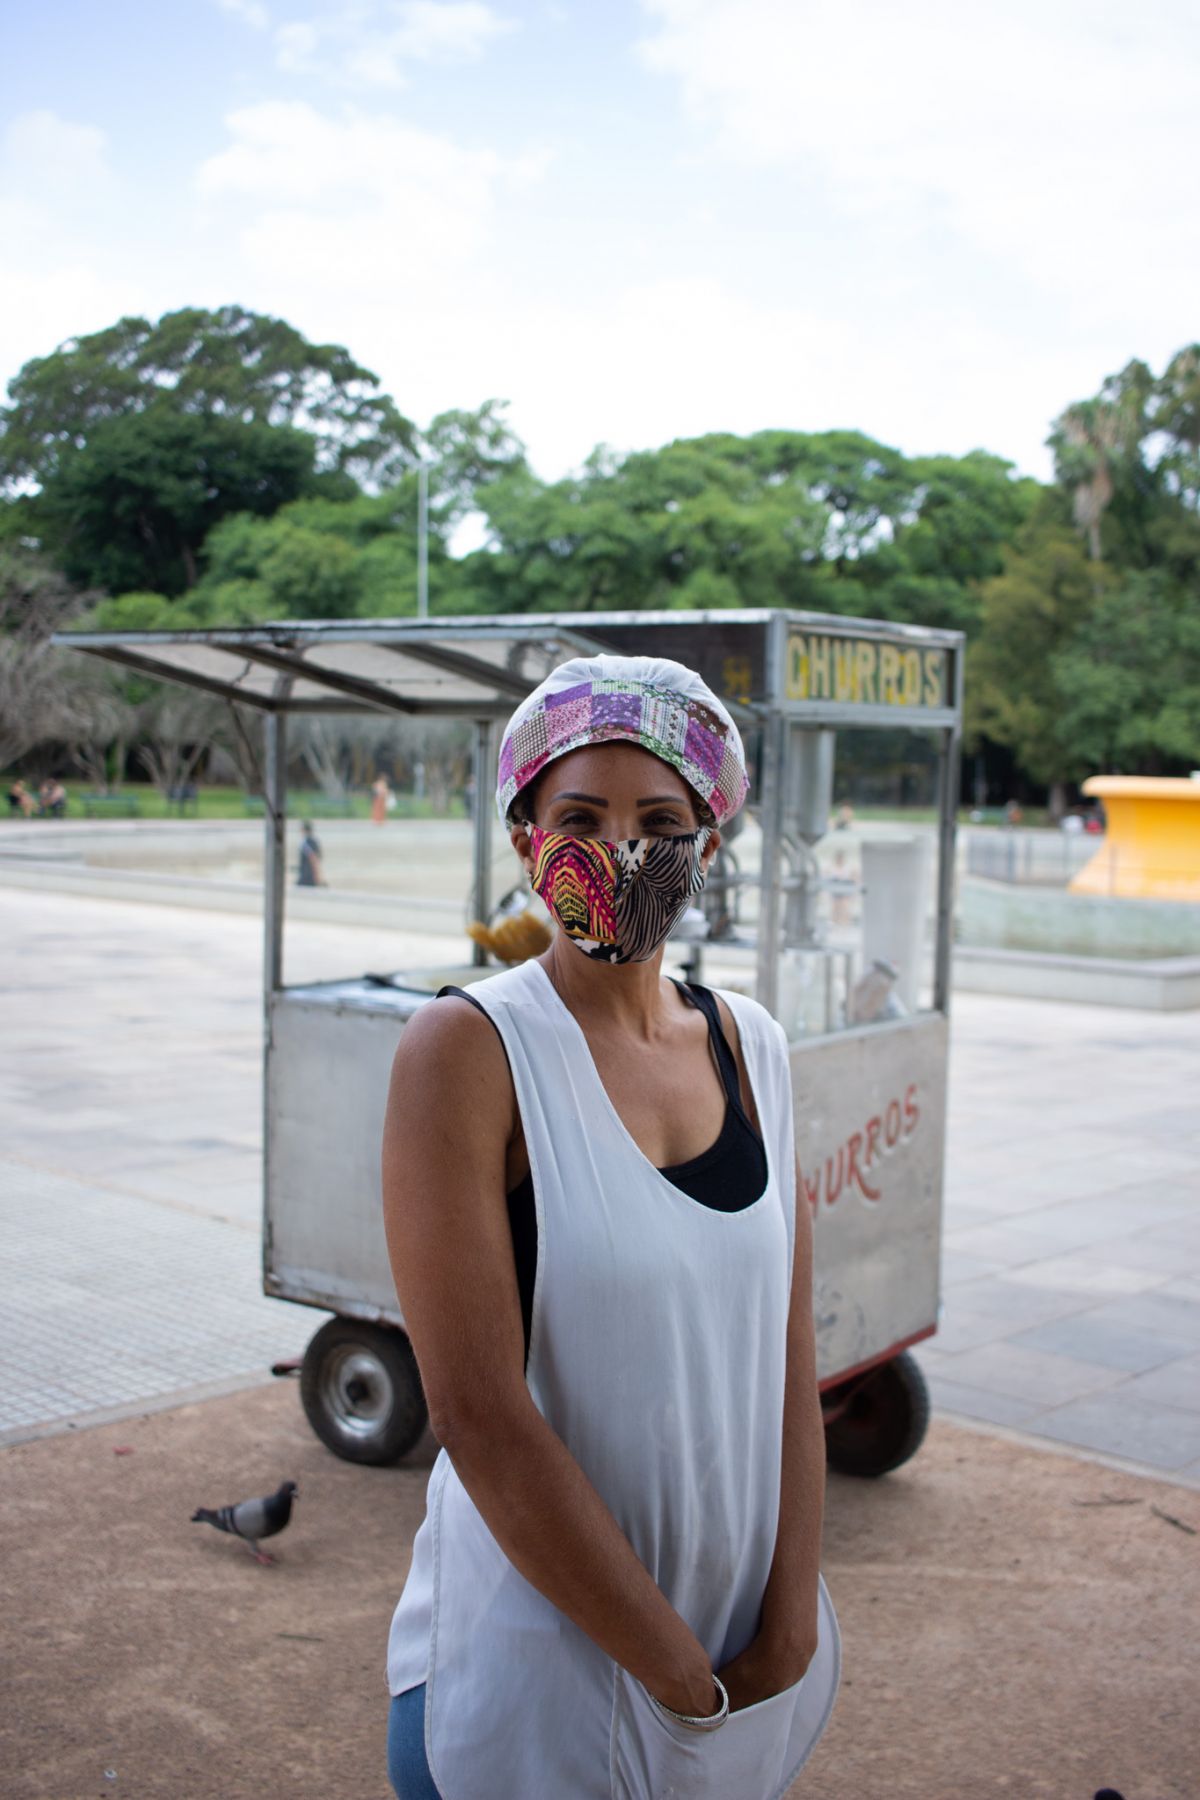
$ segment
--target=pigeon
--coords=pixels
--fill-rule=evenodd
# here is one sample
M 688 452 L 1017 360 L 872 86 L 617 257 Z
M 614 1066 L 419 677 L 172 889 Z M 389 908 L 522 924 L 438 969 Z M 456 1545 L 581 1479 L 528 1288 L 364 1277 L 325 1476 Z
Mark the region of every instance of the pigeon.
M 293 1499 L 298 1497 L 297 1483 L 286 1479 L 274 1494 L 212 1509 L 201 1507 L 192 1514 L 192 1522 L 207 1522 L 217 1529 L 239 1537 L 248 1544 L 257 1561 L 268 1565 L 276 1559 L 260 1550 L 258 1540 L 277 1534 L 288 1524 L 291 1514 Z

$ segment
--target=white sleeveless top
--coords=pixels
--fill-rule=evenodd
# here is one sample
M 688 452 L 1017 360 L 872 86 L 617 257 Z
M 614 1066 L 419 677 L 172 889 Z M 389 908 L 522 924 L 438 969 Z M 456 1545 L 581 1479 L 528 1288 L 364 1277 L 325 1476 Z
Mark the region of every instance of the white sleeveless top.
M 757 1002 L 718 989 L 733 1013 L 763 1135 L 770 1174 L 761 1198 L 740 1212 L 721 1212 L 693 1200 L 667 1180 L 637 1147 L 606 1095 L 582 1030 L 537 961 L 472 985 L 471 994 L 497 1024 L 507 1054 L 530 1160 L 537 1221 L 537 1267 L 526 1378 L 533 1401 L 576 1458 L 656 1582 L 720 1668 L 754 1638 L 776 1538 L 795 1197 L 792 1094 L 783 1030 Z M 392 1695 L 425 1681 L 425 1750 L 441 1800 L 779 1800 L 828 1723 L 840 1675 L 840 1645 L 834 1610 L 820 1581 L 818 1650 L 803 1680 L 702 1735 L 676 1726 L 651 1704 L 647 1691 L 521 1575 L 498 1546 L 442 1450 L 430 1474 L 426 1512 L 389 1634 L 387 1674 Z

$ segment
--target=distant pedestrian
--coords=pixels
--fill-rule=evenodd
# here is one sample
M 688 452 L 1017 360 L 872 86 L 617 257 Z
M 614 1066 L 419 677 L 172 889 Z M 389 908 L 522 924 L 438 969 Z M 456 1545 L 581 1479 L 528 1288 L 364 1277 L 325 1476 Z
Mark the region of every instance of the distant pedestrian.
M 302 821 L 302 839 L 299 853 L 298 886 L 317 887 L 327 885 L 323 871 L 323 859 L 321 845 L 315 834 L 312 821 Z
M 17 777 L 8 788 L 8 804 L 10 816 L 20 815 L 26 818 L 30 817 L 36 810 L 36 802 L 29 792 L 23 779 Z
M 395 798 L 386 774 L 379 774 L 372 784 L 371 821 L 378 826 L 383 824 L 389 811 L 395 807 Z
M 39 790 L 39 816 L 62 818 L 65 814 L 67 803 L 67 792 L 58 776 L 54 775 L 42 783 Z

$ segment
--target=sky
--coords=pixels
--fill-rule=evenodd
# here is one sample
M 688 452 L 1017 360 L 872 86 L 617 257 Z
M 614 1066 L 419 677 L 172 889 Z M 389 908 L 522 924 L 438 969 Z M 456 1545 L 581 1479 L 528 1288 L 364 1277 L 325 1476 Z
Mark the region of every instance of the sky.
M 287 318 L 313 341 L 344 343 L 419 426 L 441 411 L 499 397 L 543 478 L 563 476 L 602 442 L 621 452 L 711 431 L 859 429 L 910 454 L 988 449 L 1041 478 L 1051 473 L 1044 441 L 1054 415 L 1137 355 L 1156 369 L 1200 334 L 1200 248 L 1194 178 L 1200 141 L 1200 10 L 1186 0 L 1009 0 L 1003 8 L 942 0 L 372 0 L 107 0 L 47 0 L 7 12 L 0 120 L 0 385 L 28 359 L 123 316 L 232 302 Z

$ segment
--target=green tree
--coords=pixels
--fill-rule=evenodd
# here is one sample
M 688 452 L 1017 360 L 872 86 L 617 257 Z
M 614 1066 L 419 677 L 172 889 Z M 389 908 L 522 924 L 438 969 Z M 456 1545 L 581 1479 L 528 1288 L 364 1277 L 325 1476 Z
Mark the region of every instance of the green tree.
M 1124 773 L 1183 772 L 1200 765 L 1200 608 L 1160 571 L 1134 571 L 1101 593 L 1069 642 L 1051 657 L 1051 669 L 1059 700 L 1061 730 L 1078 760 L 1092 770 L 1114 769 Z
M 1067 721 L 1058 655 L 1082 639 L 1107 576 L 1103 567 L 1089 561 L 1077 536 L 1050 495 L 1040 505 L 1007 558 L 1003 572 L 982 584 L 980 625 L 977 637 L 968 646 L 965 683 L 966 739 L 971 749 L 984 738 L 1010 749 L 1033 780 L 1055 787 L 1092 771 L 1096 765 Z M 1052 795 L 1052 809 L 1060 809 L 1061 793 Z
M 97 422 L 84 445 L 60 450 L 54 474 L 25 506 L 30 527 L 70 580 L 114 592 L 144 588 L 174 596 L 183 592 L 197 581 L 201 547 L 213 526 L 228 515 L 249 512 L 267 514 L 324 480 L 314 473 L 314 440 L 296 429 L 176 413 L 165 403 L 145 411 Z
M 196 583 L 203 540 L 217 521 L 242 511 L 268 515 L 300 495 L 354 496 L 359 482 L 395 481 L 416 459 L 416 434 L 372 376 L 339 347 L 310 345 L 290 324 L 230 306 L 211 313 L 188 308 L 153 323 L 131 317 L 25 365 L 10 386 L 8 405 L 0 409 L 0 485 L 17 498 L 21 525 L 74 580 L 118 592 L 131 587 L 177 595 Z
M 394 478 L 415 460 L 415 430 L 380 389 L 377 378 L 337 345 L 313 345 L 287 322 L 231 305 L 213 310 L 184 308 L 154 322 L 131 316 L 100 332 L 69 340 L 48 356 L 27 362 L 10 385 L 8 406 L 0 410 L 0 479 L 45 485 L 54 475 L 64 451 L 84 448 L 96 426 L 111 419 L 142 414 L 168 401 L 172 412 L 248 425 L 284 425 L 303 429 L 315 439 L 317 468 L 344 472 L 359 482 L 381 483 Z
M 1143 447 L 1150 428 L 1148 411 L 1154 392 L 1154 379 L 1147 365 L 1135 358 L 1118 374 L 1108 377 L 1095 397 L 1070 404 L 1054 422 L 1048 442 L 1053 452 L 1057 481 L 1070 497 L 1076 525 L 1085 537 L 1090 558 L 1122 561 L 1141 560 L 1154 485 L 1143 458 Z
M 908 459 L 854 431 L 813 434 L 767 431 L 744 438 L 719 433 L 620 458 L 598 450 L 576 477 L 545 486 L 524 466 L 498 477 L 482 493 L 492 546 L 471 559 L 466 572 L 482 607 L 497 610 L 535 610 L 556 607 L 775 606 L 874 613 L 893 618 L 952 625 L 975 622 L 975 584 L 1000 569 L 1003 550 L 1030 509 L 1038 484 L 1014 480 L 1010 465 L 979 451 L 966 458 Z
M 911 499 L 901 514 L 891 519 L 890 541 L 881 543 L 864 570 L 866 602 L 892 620 L 974 631 L 979 623 L 979 585 L 1002 572 L 1006 551 L 1037 502 L 1041 489 L 1033 479 L 1017 477 L 1010 463 L 985 451 L 973 451 L 962 457 L 937 456 L 914 459 L 909 466 L 913 486 Z
M 525 448 L 504 417 L 507 403 L 491 398 L 474 410 L 450 410 L 437 415 L 422 435 L 422 453 L 430 468 L 430 503 L 439 529 L 444 533 L 468 513 L 478 508 L 483 490 L 503 476 L 527 469 Z

